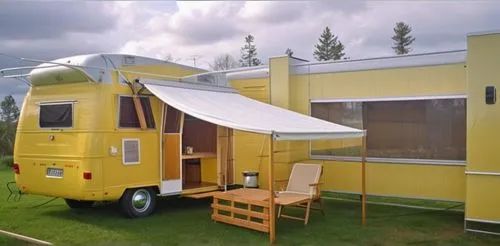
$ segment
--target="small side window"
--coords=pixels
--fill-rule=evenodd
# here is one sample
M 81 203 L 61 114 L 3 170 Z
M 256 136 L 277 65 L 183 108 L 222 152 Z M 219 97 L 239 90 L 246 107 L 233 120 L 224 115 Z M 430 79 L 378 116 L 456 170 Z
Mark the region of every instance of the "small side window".
M 140 123 L 137 114 L 136 109 L 134 105 L 133 98 L 129 96 L 119 96 L 119 127 L 128 128 L 140 128 Z M 140 97 L 141 104 L 143 112 L 145 117 L 147 128 L 155 128 L 155 123 L 151 106 L 150 101 L 148 97 Z
M 39 126 L 42 128 L 68 128 L 73 126 L 73 104 L 68 103 L 66 104 L 44 104 L 40 105 L 39 120 Z
M 138 139 L 122 139 L 122 158 L 123 164 L 129 165 L 130 164 L 139 164 L 140 162 L 140 140 Z

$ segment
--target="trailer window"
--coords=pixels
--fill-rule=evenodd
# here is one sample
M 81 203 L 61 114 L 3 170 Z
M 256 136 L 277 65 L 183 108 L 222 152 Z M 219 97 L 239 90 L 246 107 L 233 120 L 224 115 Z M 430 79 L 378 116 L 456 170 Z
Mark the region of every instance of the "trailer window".
M 119 119 L 119 127 L 130 128 L 140 128 L 140 124 L 134 104 L 132 97 L 128 96 L 120 96 Z M 151 106 L 150 101 L 148 97 L 140 97 L 141 104 L 143 112 L 146 122 L 147 128 L 155 128 L 155 123 Z
M 165 133 L 179 133 L 180 131 L 180 127 L 182 112 L 171 106 L 167 106 L 167 109 L 165 123 Z
M 54 104 L 40 105 L 39 122 L 39 126 L 42 128 L 63 128 L 72 127 L 73 123 L 73 104 L 70 103 L 66 104 Z

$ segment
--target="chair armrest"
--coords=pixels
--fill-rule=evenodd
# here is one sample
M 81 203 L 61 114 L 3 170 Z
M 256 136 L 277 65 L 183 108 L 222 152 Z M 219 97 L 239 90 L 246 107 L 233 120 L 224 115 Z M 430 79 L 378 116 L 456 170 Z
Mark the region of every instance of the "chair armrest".
M 275 182 L 280 183 L 281 183 L 280 188 L 281 191 L 285 191 L 286 187 L 286 183 L 290 180 L 286 179 L 283 179 L 279 180 L 275 180 Z
M 310 184 L 309 183 L 310 188 L 315 190 L 313 197 L 313 199 L 317 199 L 315 198 L 321 197 L 320 185 L 324 183 L 321 182 L 316 183 Z

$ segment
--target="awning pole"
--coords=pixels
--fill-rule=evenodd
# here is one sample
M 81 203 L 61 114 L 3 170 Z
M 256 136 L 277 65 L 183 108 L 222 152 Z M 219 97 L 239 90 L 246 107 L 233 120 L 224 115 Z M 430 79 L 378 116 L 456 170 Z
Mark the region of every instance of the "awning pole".
M 231 146 L 230 137 L 230 128 L 226 127 L 227 131 L 227 138 L 226 159 L 226 163 L 224 173 L 225 171 L 224 179 L 225 177 L 224 184 L 225 182 L 224 188 L 225 186 L 225 191 L 227 191 L 228 180 L 227 175 L 228 177 L 228 168 L 230 164 L 230 157 L 231 159 L 230 150 L 230 144 Z
M 270 244 L 274 244 L 275 242 L 275 211 L 274 190 L 274 169 L 273 158 L 274 148 L 273 144 L 274 142 L 273 138 L 273 134 L 270 135 L 269 148 L 269 190 L 270 194 L 269 205 L 269 234 Z
M 364 226 L 366 223 L 366 170 L 365 172 L 366 164 L 366 154 L 367 156 L 366 149 L 366 129 L 365 131 L 362 138 L 362 157 L 361 170 L 362 178 L 361 176 L 362 182 L 362 225 Z

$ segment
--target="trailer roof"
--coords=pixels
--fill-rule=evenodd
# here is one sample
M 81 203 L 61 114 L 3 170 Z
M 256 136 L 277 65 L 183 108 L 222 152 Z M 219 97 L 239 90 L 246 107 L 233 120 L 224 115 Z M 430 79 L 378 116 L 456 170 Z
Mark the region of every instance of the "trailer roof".
M 109 83 L 111 80 L 111 71 L 132 66 L 151 65 L 163 65 L 176 66 L 181 68 L 195 71 L 196 73 L 205 72 L 207 70 L 202 69 L 157 59 L 134 55 L 120 54 L 115 54 L 98 53 L 94 54 L 89 54 L 60 58 L 55 60 L 43 62 L 31 70 L 28 75 L 33 86 L 54 83 L 71 83 L 77 81 L 84 81 L 87 79 L 98 82 Z

